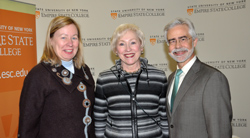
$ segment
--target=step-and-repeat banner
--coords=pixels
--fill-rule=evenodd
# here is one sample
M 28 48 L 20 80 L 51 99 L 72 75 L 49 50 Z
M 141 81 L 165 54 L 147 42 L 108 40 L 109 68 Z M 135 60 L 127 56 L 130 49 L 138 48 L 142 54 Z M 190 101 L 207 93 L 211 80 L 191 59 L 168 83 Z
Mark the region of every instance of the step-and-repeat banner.
M 84 55 L 85 61 L 91 69 L 94 78 L 96 79 L 100 72 L 111 67 L 117 58 L 112 52 L 110 46 L 110 39 L 113 32 L 117 26 L 123 23 L 133 23 L 139 26 L 145 34 L 146 40 L 146 44 L 143 56 L 149 60 L 149 63 L 165 71 L 167 76 L 176 69 L 176 63 L 168 55 L 168 49 L 164 41 L 164 34 L 163 29 L 168 22 L 177 17 L 182 17 L 191 19 L 194 23 L 199 41 L 196 47 L 196 53 L 200 60 L 222 71 L 228 78 L 230 85 L 232 99 L 233 113 L 233 119 L 232 124 L 234 137 L 246 138 L 250 136 L 249 126 L 250 114 L 248 107 L 250 104 L 248 89 L 248 84 L 250 81 L 249 66 L 247 66 L 250 60 L 248 43 L 250 28 L 250 20 L 249 16 L 250 10 L 250 2 L 246 0 L 192 0 L 186 1 L 146 0 L 110 0 L 106 1 L 98 0 L 75 0 L 71 1 L 61 0 L 36 0 L 32 3 L 36 5 L 37 57 L 37 62 L 40 60 L 42 53 L 45 40 L 46 31 L 49 23 L 54 17 L 62 15 L 71 17 L 77 21 L 80 25 L 82 34 L 82 39 L 84 43 Z M 8 84 L 16 85 L 14 83 L 8 82 Z
M 17 137 L 19 111 L 18 107 L 20 94 L 23 83 L 24 78 L 28 73 L 31 68 L 37 63 L 36 56 L 37 58 L 36 49 L 36 33 L 35 6 L 33 5 L 10 1 L 4 0 L 0 0 L 0 138 L 12 138 Z

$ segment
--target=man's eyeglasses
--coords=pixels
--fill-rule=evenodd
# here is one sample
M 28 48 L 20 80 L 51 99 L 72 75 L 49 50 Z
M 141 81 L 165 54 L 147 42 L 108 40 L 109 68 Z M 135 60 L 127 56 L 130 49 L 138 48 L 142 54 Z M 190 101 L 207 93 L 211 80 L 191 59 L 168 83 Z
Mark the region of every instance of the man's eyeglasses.
M 191 38 L 193 37 L 189 37 L 189 38 L 185 36 L 181 36 L 183 37 L 179 37 L 178 40 L 180 44 L 186 44 L 190 38 Z M 175 38 L 173 39 L 168 40 L 169 47 L 170 46 L 175 46 L 177 44 L 177 40 Z

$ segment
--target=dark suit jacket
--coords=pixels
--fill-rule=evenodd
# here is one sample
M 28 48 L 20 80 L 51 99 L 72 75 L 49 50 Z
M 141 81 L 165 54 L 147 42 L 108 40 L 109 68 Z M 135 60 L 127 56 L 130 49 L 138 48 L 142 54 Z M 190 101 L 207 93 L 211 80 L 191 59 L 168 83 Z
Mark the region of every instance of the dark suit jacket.
M 178 91 L 176 98 L 174 102 L 173 112 L 171 114 L 169 103 L 167 102 L 168 111 L 167 113 L 170 127 L 170 138 L 232 138 L 232 129 L 231 125 L 232 115 L 231 99 L 229 86 L 227 78 L 218 70 L 203 63 L 197 58 L 197 59 L 186 75 Z M 175 72 L 169 76 L 170 87 L 172 84 Z M 167 95 L 168 96 L 170 88 L 168 86 Z

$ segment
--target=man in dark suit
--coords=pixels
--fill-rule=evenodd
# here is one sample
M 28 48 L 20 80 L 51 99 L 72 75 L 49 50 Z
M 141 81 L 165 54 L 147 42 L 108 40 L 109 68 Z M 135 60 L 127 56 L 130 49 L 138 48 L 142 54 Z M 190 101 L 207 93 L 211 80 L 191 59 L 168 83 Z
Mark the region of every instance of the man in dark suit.
M 169 50 L 169 54 L 177 63 L 178 74 L 180 74 L 179 78 L 175 78 L 177 70 L 169 76 L 169 86 L 167 92 L 167 101 L 166 106 L 168 109 L 167 113 L 170 127 L 170 138 L 232 138 L 232 129 L 231 125 L 232 115 L 232 111 L 230 91 L 228 81 L 224 74 L 218 70 L 201 62 L 195 54 L 193 49 L 196 47 L 198 39 L 194 29 L 193 23 L 188 19 L 177 18 L 166 25 L 164 31 Z M 175 80 L 179 80 L 179 84 L 174 87 Z M 172 90 L 177 88 L 177 92 Z

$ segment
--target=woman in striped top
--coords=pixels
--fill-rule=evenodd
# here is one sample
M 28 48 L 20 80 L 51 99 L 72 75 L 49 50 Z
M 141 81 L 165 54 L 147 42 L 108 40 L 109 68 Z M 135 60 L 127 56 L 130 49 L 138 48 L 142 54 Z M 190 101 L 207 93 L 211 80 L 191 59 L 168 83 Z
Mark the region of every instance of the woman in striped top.
M 98 138 L 168 138 L 168 127 L 165 104 L 166 99 L 167 79 L 164 72 L 148 64 L 147 59 L 140 57 L 143 51 L 144 45 L 144 34 L 135 24 L 122 24 L 116 28 L 111 39 L 111 46 L 114 53 L 119 57 L 114 66 L 107 70 L 100 73 L 97 82 L 95 96 L 94 114 L 95 122 L 95 133 Z

